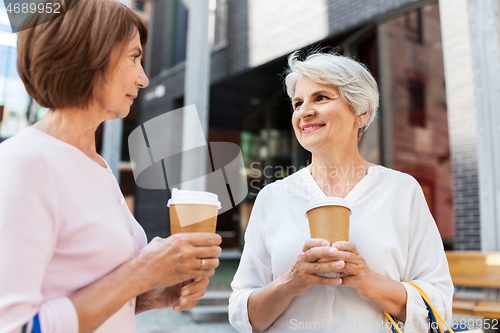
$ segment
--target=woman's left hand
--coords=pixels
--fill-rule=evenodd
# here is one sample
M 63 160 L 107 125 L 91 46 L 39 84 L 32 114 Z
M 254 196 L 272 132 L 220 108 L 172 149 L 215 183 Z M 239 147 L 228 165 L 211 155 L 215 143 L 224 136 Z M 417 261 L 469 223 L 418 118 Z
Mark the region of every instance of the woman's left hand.
M 189 280 L 179 284 L 167 287 L 158 287 L 151 290 L 138 296 L 136 302 L 136 314 L 153 309 L 161 309 L 171 307 L 176 311 L 182 311 L 190 308 L 196 305 L 198 299 L 205 295 L 205 289 L 209 283 L 208 277 L 203 279 Z
M 368 266 L 354 244 L 346 241 L 340 241 L 331 245 L 338 250 L 338 253 L 332 257 L 331 261 L 341 262 L 340 267 L 336 272 L 340 273 L 341 281 L 341 286 L 348 286 L 354 288 L 359 296 L 363 299 L 373 301 L 382 309 L 402 321 L 406 321 L 406 305 L 407 295 L 406 290 L 402 283 L 381 275 L 372 271 Z
M 364 259 L 357 250 L 356 246 L 352 243 L 345 241 L 340 241 L 331 245 L 339 251 L 332 259 L 335 261 L 340 261 L 340 269 L 336 272 L 339 272 L 342 279 L 341 285 L 351 287 L 355 289 L 360 297 L 364 299 L 370 299 L 370 295 L 367 294 L 370 290 L 370 283 L 374 274 L 372 270 L 369 268 Z

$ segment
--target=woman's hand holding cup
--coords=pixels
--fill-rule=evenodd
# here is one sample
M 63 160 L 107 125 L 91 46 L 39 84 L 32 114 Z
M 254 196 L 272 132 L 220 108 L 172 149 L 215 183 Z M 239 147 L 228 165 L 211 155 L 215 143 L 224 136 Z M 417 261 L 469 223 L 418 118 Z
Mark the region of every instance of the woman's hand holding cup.
M 339 285 L 342 281 L 338 278 L 331 278 L 318 275 L 319 273 L 339 272 L 342 268 L 337 266 L 337 261 L 330 261 L 338 254 L 338 249 L 330 246 L 329 241 L 322 239 L 310 239 L 304 244 L 303 251 L 297 258 L 291 269 L 282 277 L 282 284 L 286 287 L 288 292 L 294 296 L 298 296 L 304 293 L 310 286 L 317 285 Z
M 217 258 L 221 253 L 220 244 L 222 240 L 219 234 L 211 233 L 183 233 L 173 235 L 167 238 L 162 238 L 156 237 L 144 248 L 134 260 L 140 280 L 144 285 L 144 291 L 148 291 L 157 287 L 166 287 L 176 285 L 192 279 L 202 279 L 210 277 L 215 273 L 215 269 L 219 264 L 219 259 Z

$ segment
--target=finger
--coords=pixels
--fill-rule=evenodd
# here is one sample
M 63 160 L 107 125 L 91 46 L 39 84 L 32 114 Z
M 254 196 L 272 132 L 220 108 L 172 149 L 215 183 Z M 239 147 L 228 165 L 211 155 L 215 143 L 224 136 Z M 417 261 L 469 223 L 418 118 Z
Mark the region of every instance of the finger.
M 193 270 L 192 273 L 191 273 L 194 278 L 208 278 L 214 275 L 215 271 L 215 269 L 208 270 L 204 269 L 203 270 L 197 269 L 195 270 Z
M 209 282 L 209 278 L 205 278 L 203 279 L 199 279 L 199 281 L 186 286 L 181 289 L 180 295 L 182 296 L 186 296 L 197 292 L 204 289 L 208 286 Z
M 199 299 L 205 295 L 205 290 L 203 289 L 201 290 L 200 290 L 195 293 L 185 296 L 180 297 L 178 304 L 182 307 L 182 306 L 193 303 L 193 302 L 196 303 L 198 299 Z
M 353 286 L 352 283 L 352 278 L 354 277 L 347 275 L 343 276 L 341 276 L 341 280 L 342 280 L 340 284 L 343 286 Z
M 310 249 L 302 255 L 305 262 L 316 262 L 320 259 L 327 258 L 332 258 L 338 253 L 338 249 L 328 246 L 324 246 L 322 247 L 315 247 Z
M 363 269 L 361 265 L 358 265 L 346 262 L 344 267 L 341 269 L 341 273 L 343 273 L 347 276 L 357 276 L 363 273 L 364 270 Z
M 338 265 L 338 262 L 331 262 L 327 263 L 302 263 L 300 267 L 301 271 L 307 274 L 311 274 L 314 275 L 321 273 L 328 273 L 333 272 L 338 273 L 341 271 L 343 267 L 343 263 L 342 261 L 342 265 Z
M 353 253 L 353 252 L 342 251 L 336 250 L 338 251 L 335 255 L 325 258 L 323 258 L 317 262 L 325 262 L 337 261 L 341 260 L 347 263 L 348 262 L 352 263 L 357 264 L 360 262 L 360 256 Z M 336 249 L 336 246 L 331 248 Z
M 327 240 L 321 239 L 311 239 L 306 241 L 303 247 L 303 252 L 305 252 L 314 247 L 329 246 L 330 246 L 330 244 Z
M 359 255 L 357 248 L 354 244 L 346 241 L 339 241 L 332 244 L 332 247 L 336 247 L 339 251 L 342 251 L 351 252 L 357 255 Z
M 194 247 L 190 250 L 183 253 L 183 263 L 189 266 L 190 269 L 200 269 L 203 267 L 203 269 L 213 269 L 217 267 L 219 262 L 217 257 L 221 254 L 221 248 L 217 246 L 213 246 L 209 247 Z M 212 264 L 207 266 L 207 263 L 211 263 Z M 203 259 L 203 265 L 202 264 Z
M 334 256 L 327 258 L 322 258 L 317 261 L 319 263 L 327 263 L 329 262 L 339 260 Z
M 173 309 L 176 311 L 183 311 L 193 307 L 198 303 L 196 301 L 185 305 L 180 305 L 178 304 L 174 305 Z
M 341 260 L 337 260 L 339 261 L 335 261 L 331 263 L 331 264 L 335 266 L 335 268 L 341 270 L 339 269 L 343 269 L 344 272 L 345 270 L 345 266 L 347 265 L 345 261 Z
M 202 247 L 195 247 L 193 251 L 193 255 L 194 254 L 196 258 L 215 258 L 219 256 L 220 256 L 222 249 L 218 246 L 210 246 L 204 247 L 206 246 Z
M 340 278 L 334 277 L 336 278 L 330 277 L 325 277 L 316 275 L 312 277 L 313 283 L 316 285 L 327 285 L 336 286 L 342 284 L 342 278 Z
M 213 270 L 219 266 L 219 259 L 217 258 L 202 259 L 196 258 L 193 262 L 192 266 L 194 270 Z
M 190 280 L 191 281 L 189 284 L 185 284 L 183 289 L 189 287 L 187 286 L 192 286 L 200 284 L 205 284 L 206 282 L 207 286 L 209 282 L 208 278 L 198 278 Z M 200 283 L 201 282 L 203 283 Z
M 187 241 L 194 246 L 217 246 L 221 244 L 222 240 L 221 236 L 217 234 L 213 233 L 179 233 L 170 237 L 175 237 L 179 239 L 183 239 Z
M 323 257 L 316 261 L 317 262 L 321 263 L 325 263 L 333 261 L 343 260 L 345 258 L 343 257 L 339 257 L 339 252 L 340 252 L 337 248 L 333 247 L 329 247 L 334 250 L 330 251 L 329 252 L 329 256 L 327 257 Z M 342 252 L 345 253 L 349 253 L 347 252 Z

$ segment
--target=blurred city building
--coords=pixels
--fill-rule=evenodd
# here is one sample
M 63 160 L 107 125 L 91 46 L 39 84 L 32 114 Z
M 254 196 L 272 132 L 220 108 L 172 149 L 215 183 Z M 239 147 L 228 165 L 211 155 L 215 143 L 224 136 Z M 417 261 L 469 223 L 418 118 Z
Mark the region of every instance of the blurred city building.
M 486 18 L 488 10 L 492 12 L 494 33 L 498 38 L 498 22 L 494 15 L 499 2 L 467 0 L 454 1 L 418 0 L 366 0 L 318 1 L 210 0 L 210 23 L 208 31 L 211 45 L 210 90 L 208 140 L 233 142 L 241 146 L 247 169 L 249 194 L 245 202 L 219 217 L 218 230 L 223 234 L 225 247 L 242 246 L 241 240 L 256 194 L 265 184 L 284 177 L 310 163 L 310 154 L 299 146 L 291 129 L 291 105 L 282 85 L 287 56 L 293 51 L 318 49 L 332 51 L 351 56 L 365 63 L 378 81 L 381 95 L 380 114 L 360 142 L 361 153 L 369 161 L 411 174 L 420 182 L 446 248 L 471 250 L 488 249 L 498 250 L 498 204 L 490 201 L 493 211 L 486 226 L 481 213 L 484 209 L 479 192 L 480 166 L 483 162 L 477 137 L 482 133 L 475 122 L 478 115 L 490 112 L 477 109 L 473 95 L 466 111 L 459 101 L 464 99 L 453 75 L 473 68 L 474 63 L 456 64 L 457 40 L 462 41 L 461 56 L 485 51 L 480 48 L 473 49 L 469 36 L 474 26 L 471 7 L 484 8 Z M 140 96 L 137 120 L 142 123 L 163 113 L 183 106 L 188 8 L 189 2 L 180 0 L 152 1 L 151 22 L 151 37 L 147 52 L 146 69 L 151 83 Z M 166 205 L 170 192 L 135 189 L 135 214 L 150 236 L 168 236 L 168 211 Z M 461 80 L 468 80 L 472 96 L 477 87 L 473 75 L 462 76 Z M 480 233 L 487 225 L 489 240 Z M 495 186 L 494 170 L 489 182 Z
M 243 204 L 219 216 L 218 230 L 224 237 L 224 248 L 239 247 L 256 194 L 265 185 L 310 164 L 310 154 L 299 146 L 291 128 L 291 106 L 282 84 L 287 57 L 294 50 L 328 50 L 351 56 L 365 63 L 378 81 L 381 97 L 379 115 L 360 142 L 361 153 L 367 160 L 413 175 L 421 185 L 446 247 L 467 250 L 500 250 L 500 167 L 500 113 L 494 109 L 500 102 L 499 12 L 500 0 L 272 0 L 209 0 L 210 82 L 208 132 L 209 141 L 234 142 L 242 147 L 250 193 Z M 140 189 L 134 185 L 127 141 L 129 133 L 140 124 L 159 115 L 183 106 L 189 5 L 198 0 L 119 0 L 144 18 L 150 29 L 150 38 L 143 62 L 150 81 L 149 87 L 141 91 L 127 118 L 107 126 L 110 130 L 99 129 L 97 136 L 98 149 L 107 151 L 106 159 L 116 160 L 115 170 L 128 203 L 150 238 L 169 234 L 167 201 L 171 195 L 168 191 Z M 42 117 L 47 112 L 28 97 L 16 72 L 16 36 L 11 33 L 5 9 L 0 1 L 0 140 L 10 137 Z M 180 141 L 183 136 L 181 128 L 178 134 Z

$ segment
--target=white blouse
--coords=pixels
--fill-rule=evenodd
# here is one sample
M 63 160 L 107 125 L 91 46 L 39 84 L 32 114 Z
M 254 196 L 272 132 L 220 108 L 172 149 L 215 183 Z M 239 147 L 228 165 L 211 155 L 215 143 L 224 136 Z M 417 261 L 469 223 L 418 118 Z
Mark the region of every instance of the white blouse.
M 451 323 L 453 287 L 441 238 L 418 182 L 409 175 L 380 166 L 373 166 L 345 198 L 352 208 L 350 223 L 350 239 L 371 270 L 396 281 L 410 281 L 419 285 L 428 295 L 436 308 L 447 322 Z M 245 245 L 240 264 L 231 286 L 233 290 L 229 303 L 229 321 L 239 332 L 253 332 L 248 317 L 247 304 L 249 296 L 255 289 L 264 287 L 287 272 L 292 266 L 310 235 L 308 221 L 305 215 L 307 204 L 311 199 L 326 197 L 313 178 L 308 168 L 304 168 L 292 175 L 267 186 L 258 193 L 245 235 Z M 389 332 L 384 313 L 374 302 L 363 300 L 353 288 L 344 286 L 319 286 L 311 286 L 305 293 L 294 298 L 282 315 L 269 327 L 268 332 Z M 407 315 L 404 332 L 427 332 L 429 324 L 428 312 L 420 295 L 413 287 L 403 283 L 407 291 Z

